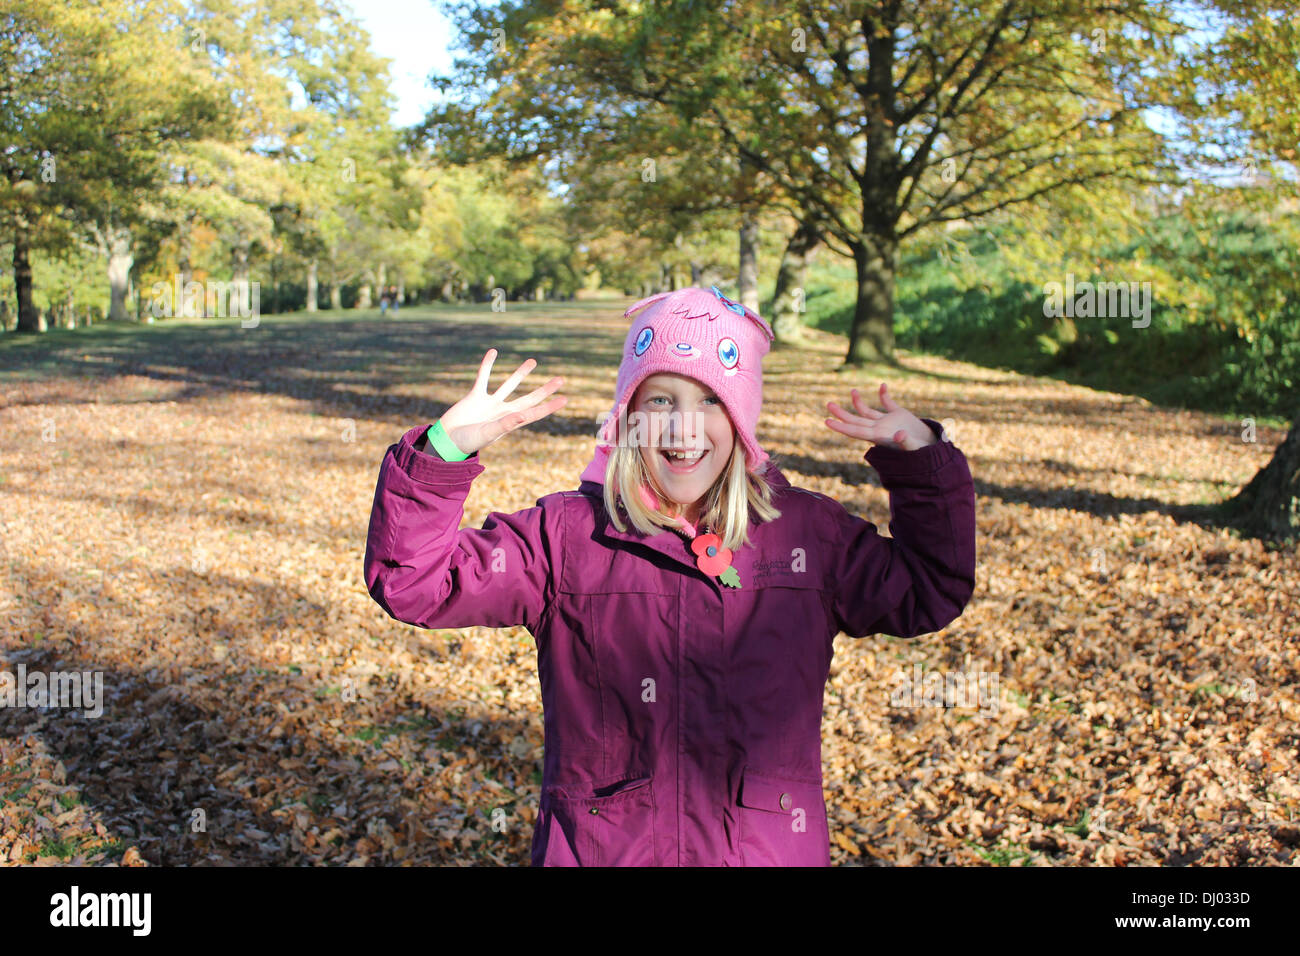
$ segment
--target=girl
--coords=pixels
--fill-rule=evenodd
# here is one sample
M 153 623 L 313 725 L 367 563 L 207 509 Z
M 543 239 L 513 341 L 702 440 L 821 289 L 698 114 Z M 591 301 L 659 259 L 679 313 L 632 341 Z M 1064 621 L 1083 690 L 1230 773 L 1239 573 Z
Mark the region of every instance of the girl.
M 821 777 L 822 696 L 837 634 L 915 636 L 939 630 L 958 617 L 973 593 L 975 565 L 974 487 L 967 462 L 934 420 L 917 418 L 879 388 L 883 411 L 867 407 L 854 389 L 852 413 L 829 401 L 827 426 L 844 437 L 876 443 L 865 455 L 891 496 L 891 538 L 826 496 L 789 485 L 755 438 L 762 397 L 761 364 L 773 334 L 761 316 L 717 292 L 688 288 L 638 301 L 624 315 L 639 313 L 626 337 L 614 405 L 577 491 L 557 492 L 514 514 L 492 512 L 480 529 L 458 530 L 471 481 L 484 470 L 477 454 L 499 437 L 562 408 L 559 377 L 516 400 L 509 396 L 537 363 L 528 359 L 490 395 L 487 387 L 496 349 L 487 351 L 472 390 L 433 425 L 413 428 L 388 449 L 381 466 L 368 533 L 364 572 L 369 593 L 395 619 L 425 628 L 526 626 L 536 640 L 545 732 L 543 779 L 531 856 L 533 865 L 829 865 L 829 837 Z

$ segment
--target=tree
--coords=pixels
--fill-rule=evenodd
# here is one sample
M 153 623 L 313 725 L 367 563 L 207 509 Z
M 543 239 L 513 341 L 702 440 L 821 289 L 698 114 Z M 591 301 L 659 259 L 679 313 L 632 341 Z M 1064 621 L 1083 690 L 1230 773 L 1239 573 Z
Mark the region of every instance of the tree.
M 149 10 L 144 4 L 115 0 L 91 9 L 42 0 L 0 6 L 0 79 L 6 91 L 0 105 L 0 138 L 4 140 L 0 222 L 13 239 L 16 294 L 19 302 L 17 331 L 39 331 L 32 299 L 30 253 L 35 249 L 57 253 L 76 243 L 79 231 L 122 212 L 121 197 L 131 190 L 158 181 L 160 145 L 168 139 L 187 135 L 191 126 L 210 117 L 214 104 L 204 101 L 184 64 L 166 71 L 161 79 L 128 52 L 128 43 L 166 49 L 166 16 L 175 9 Z M 119 260 L 110 260 L 114 313 L 121 315 L 126 277 Z M 102 244 L 105 252 L 118 248 L 115 236 Z
M 1173 39 L 1186 30 L 1168 14 L 1170 4 L 1078 2 L 1003 3 L 973 7 L 935 0 L 836 3 L 819 0 L 787 4 L 748 0 L 709 4 L 660 0 L 596 10 L 580 0 L 523 0 L 462 16 L 462 23 L 477 22 L 486 42 L 494 29 L 505 31 L 506 49 L 493 56 L 492 95 L 541 125 L 569 117 L 577 108 L 567 97 L 538 97 L 538 91 L 568 88 L 611 101 L 654 101 L 701 129 L 715 130 L 739 157 L 767 175 L 793 204 L 795 219 L 818 231 L 827 246 L 856 261 L 857 301 L 847 360 L 850 365 L 892 356 L 895 270 L 900 243 L 929 227 L 1037 200 L 1057 188 L 1114 176 L 1147 183 L 1172 175 L 1157 137 L 1142 122 L 1142 110 L 1159 102 L 1145 78 L 1174 60 Z
M 514 45 L 536 11 L 510 12 L 465 7 L 459 11 L 461 36 L 471 56 L 457 61 L 458 77 L 436 79 L 445 92 L 453 87 L 464 93 L 464 103 L 449 103 L 432 110 L 419 132 L 448 160 L 465 163 L 501 158 L 515 165 L 545 161 L 547 173 L 567 185 L 566 198 L 596 229 L 586 236 L 589 249 L 600 245 L 599 237 L 612 229 L 646 240 L 649 248 L 640 259 L 640 274 L 630 285 L 645 290 L 671 287 L 688 267 L 694 283 L 714 264 L 715 228 L 723 224 L 732 234 L 727 254 L 733 263 L 740 301 L 758 307 L 759 218 L 775 203 L 774 183 L 713 130 L 655 102 L 618 96 L 583 70 L 560 66 L 541 73 Z M 585 47 L 571 51 L 587 60 L 607 55 L 605 48 Z M 637 271 L 609 262 L 605 275 Z M 476 92 L 494 87 L 494 94 L 475 102 Z M 501 44 L 497 23 L 506 23 L 507 41 Z
M 1293 3 L 1264 0 L 1221 0 L 1213 5 L 1222 33 L 1188 55 L 1180 109 L 1189 120 L 1191 142 L 1203 150 L 1207 145 L 1230 166 L 1244 185 L 1244 194 L 1260 205 L 1276 206 L 1282 194 L 1297 195 L 1295 163 L 1300 142 L 1300 36 Z M 1300 396 L 1293 396 L 1290 430 L 1270 460 L 1236 496 L 1223 504 L 1222 515 L 1249 533 L 1270 541 L 1293 542 L 1300 538 Z M 1260 173 L 1272 169 L 1268 189 L 1261 188 Z

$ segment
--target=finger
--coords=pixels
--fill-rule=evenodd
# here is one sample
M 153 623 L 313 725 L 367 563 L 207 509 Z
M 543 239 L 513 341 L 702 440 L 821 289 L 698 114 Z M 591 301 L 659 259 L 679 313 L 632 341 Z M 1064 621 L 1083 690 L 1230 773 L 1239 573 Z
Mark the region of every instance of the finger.
M 873 419 L 882 416 L 883 412 L 873 409 L 866 405 L 865 401 L 858 390 L 854 388 L 851 393 L 854 406 L 860 415 Z
M 879 441 L 875 436 L 875 428 L 869 423 L 856 424 L 852 422 L 838 421 L 831 419 L 827 419 L 823 422 L 832 430 L 856 439 L 864 440 Z
M 501 435 L 529 424 L 557 410 L 567 402 L 567 396 L 557 396 L 543 405 L 524 411 L 513 412 L 495 420 L 491 425 L 502 427 L 497 437 Z
M 535 359 L 529 358 L 523 363 L 509 376 L 492 397 L 502 401 L 507 398 L 521 380 L 535 368 L 537 364 Z
M 491 348 L 486 352 L 480 367 L 473 388 L 475 392 L 486 392 L 492 366 L 498 354 L 496 348 Z
M 552 393 L 564 384 L 563 376 L 557 376 L 526 395 L 507 403 L 504 407 L 511 411 L 521 410 L 531 407 L 546 396 Z
M 549 401 L 541 405 L 522 413 L 525 417 L 521 424 L 529 424 L 549 415 L 563 407 L 567 402 L 567 396 L 556 396 Z
M 827 406 L 828 410 L 838 418 L 846 422 L 855 423 L 869 423 L 870 419 L 851 413 L 836 403 L 828 401 Z
M 900 406 L 893 400 L 892 396 L 888 393 L 886 384 L 882 382 L 880 389 L 880 395 L 882 404 L 886 410 L 890 412 L 900 410 Z

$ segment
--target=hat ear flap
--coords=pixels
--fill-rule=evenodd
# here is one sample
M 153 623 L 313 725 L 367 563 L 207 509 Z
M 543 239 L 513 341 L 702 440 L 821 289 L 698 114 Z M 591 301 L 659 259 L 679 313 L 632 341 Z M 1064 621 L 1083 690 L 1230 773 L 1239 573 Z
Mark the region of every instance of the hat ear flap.
M 673 294 L 669 291 L 656 294 L 647 298 L 642 299 L 627 309 L 624 314 L 624 317 L 628 317 L 639 310 Z

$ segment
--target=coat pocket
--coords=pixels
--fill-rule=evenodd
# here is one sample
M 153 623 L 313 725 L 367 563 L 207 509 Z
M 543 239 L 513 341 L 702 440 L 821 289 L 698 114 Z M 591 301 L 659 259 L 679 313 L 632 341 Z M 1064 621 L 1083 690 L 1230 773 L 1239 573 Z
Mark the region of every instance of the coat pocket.
M 824 800 L 820 780 L 766 771 L 747 766 L 743 770 L 738 800 L 739 840 L 742 866 L 829 866 L 829 839 Z
M 652 776 L 642 774 L 625 774 L 599 783 L 554 785 L 544 792 L 540 814 L 548 818 L 543 866 L 655 866 L 654 833 L 655 802 Z

